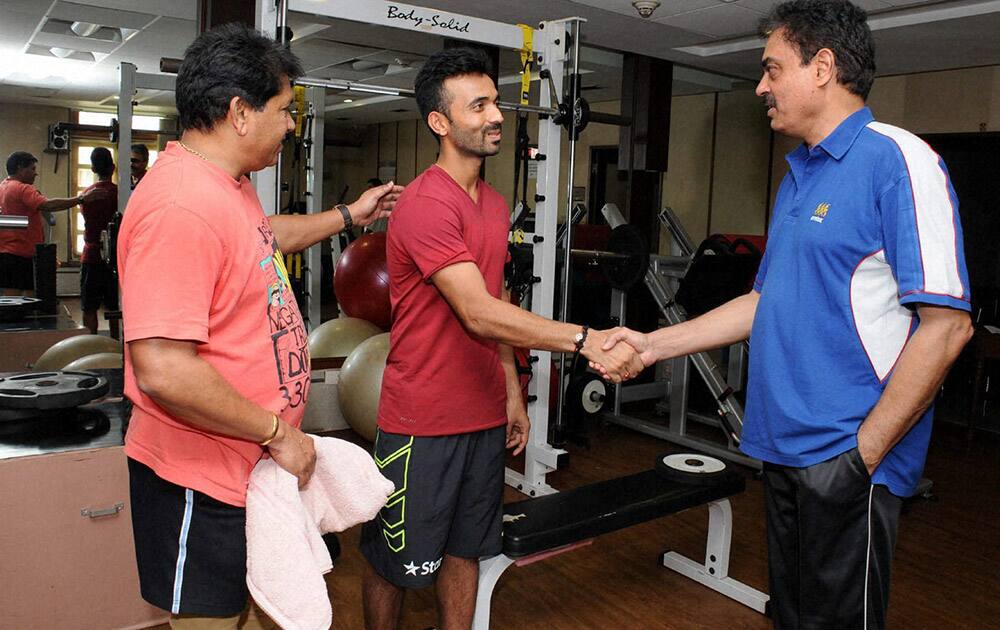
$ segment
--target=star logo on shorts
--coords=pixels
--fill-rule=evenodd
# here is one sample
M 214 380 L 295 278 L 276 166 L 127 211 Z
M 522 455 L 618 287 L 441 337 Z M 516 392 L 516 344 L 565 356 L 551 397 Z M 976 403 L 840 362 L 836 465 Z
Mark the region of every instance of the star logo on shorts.
M 411 562 L 402 566 L 406 569 L 406 574 L 416 576 L 417 574 L 417 570 L 419 569 L 419 565 L 414 564 L 411 560 Z

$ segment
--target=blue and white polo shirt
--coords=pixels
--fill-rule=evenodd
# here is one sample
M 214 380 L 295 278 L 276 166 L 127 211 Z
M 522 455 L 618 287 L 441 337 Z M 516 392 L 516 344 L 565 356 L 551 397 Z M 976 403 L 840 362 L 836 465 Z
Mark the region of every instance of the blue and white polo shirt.
M 752 328 L 747 403 L 741 449 L 750 456 L 774 463 L 801 468 L 822 462 L 857 446 L 857 429 L 881 396 L 899 356 L 918 323 L 915 305 L 923 303 L 970 311 L 970 295 L 957 202 L 944 162 L 921 139 L 902 129 L 876 122 L 867 106 L 844 120 L 828 137 L 810 149 L 803 144 L 786 157 L 791 169 L 783 180 L 776 199 L 766 252 L 753 288 L 761 294 Z M 872 479 L 900 496 L 911 496 L 921 476 L 931 432 L 931 408 L 885 457 Z

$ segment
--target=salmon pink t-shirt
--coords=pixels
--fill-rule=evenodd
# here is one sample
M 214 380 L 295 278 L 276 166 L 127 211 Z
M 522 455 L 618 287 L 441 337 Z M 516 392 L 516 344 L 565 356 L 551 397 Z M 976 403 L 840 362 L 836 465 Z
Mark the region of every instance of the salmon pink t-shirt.
M 295 427 L 302 421 L 310 380 L 307 337 L 276 240 L 250 181 L 244 176 L 237 181 L 213 164 L 185 151 L 176 143 L 170 143 L 130 198 L 119 234 L 118 253 L 125 341 L 155 338 L 195 341 L 199 356 L 215 368 L 227 382 L 246 398 L 273 412 Z M 126 439 L 125 454 L 152 468 L 164 480 L 199 491 L 228 504 L 244 507 L 249 474 L 264 450 L 254 442 L 205 431 L 169 414 L 138 389 L 127 344 L 125 358 L 125 392 L 135 405 Z
M 7 253 L 31 259 L 35 254 L 35 245 L 44 242 L 44 232 L 39 207 L 48 200 L 33 186 L 9 177 L 0 182 L 0 212 L 5 215 L 27 216 L 29 220 L 27 229 L 0 229 L 0 253 Z
M 384 375 L 378 417 L 379 428 L 390 433 L 422 436 L 449 435 L 489 429 L 506 424 L 506 386 L 496 342 L 470 334 L 430 278 L 438 271 L 456 263 L 472 262 L 481 270 L 488 292 L 499 299 L 503 288 L 503 269 L 507 255 L 507 237 L 510 224 L 508 207 L 503 197 L 483 181 L 479 179 L 476 202 L 442 169 L 434 164 L 406 187 L 389 220 L 387 251 L 392 312 L 390 348 Z

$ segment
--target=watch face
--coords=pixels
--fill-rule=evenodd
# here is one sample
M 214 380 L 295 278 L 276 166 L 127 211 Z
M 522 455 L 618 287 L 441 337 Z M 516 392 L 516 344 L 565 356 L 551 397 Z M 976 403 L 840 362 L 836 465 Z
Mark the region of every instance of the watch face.
M 578 332 L 574 337 L 574 341 L 575 343 L 579 343 L 584 339 L 583 334 L 582 332 Z

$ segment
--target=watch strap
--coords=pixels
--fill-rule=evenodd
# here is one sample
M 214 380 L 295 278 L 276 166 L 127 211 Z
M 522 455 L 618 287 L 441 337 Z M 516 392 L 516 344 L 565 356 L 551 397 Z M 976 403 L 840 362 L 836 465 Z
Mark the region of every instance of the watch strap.
M 344 222 L 344 231 L 350 230 L 353 228 L 354 224 L 353 220 L 350 214 L 348 206 L 344 204 L 338 204 L 334 207 L 339 210 L 343 218 Z
M 575 342 L 575 353 L 580 353 L 583 348 L 587 338 L 589 330 L 589 325 L 584 325 L 580 334 Z

